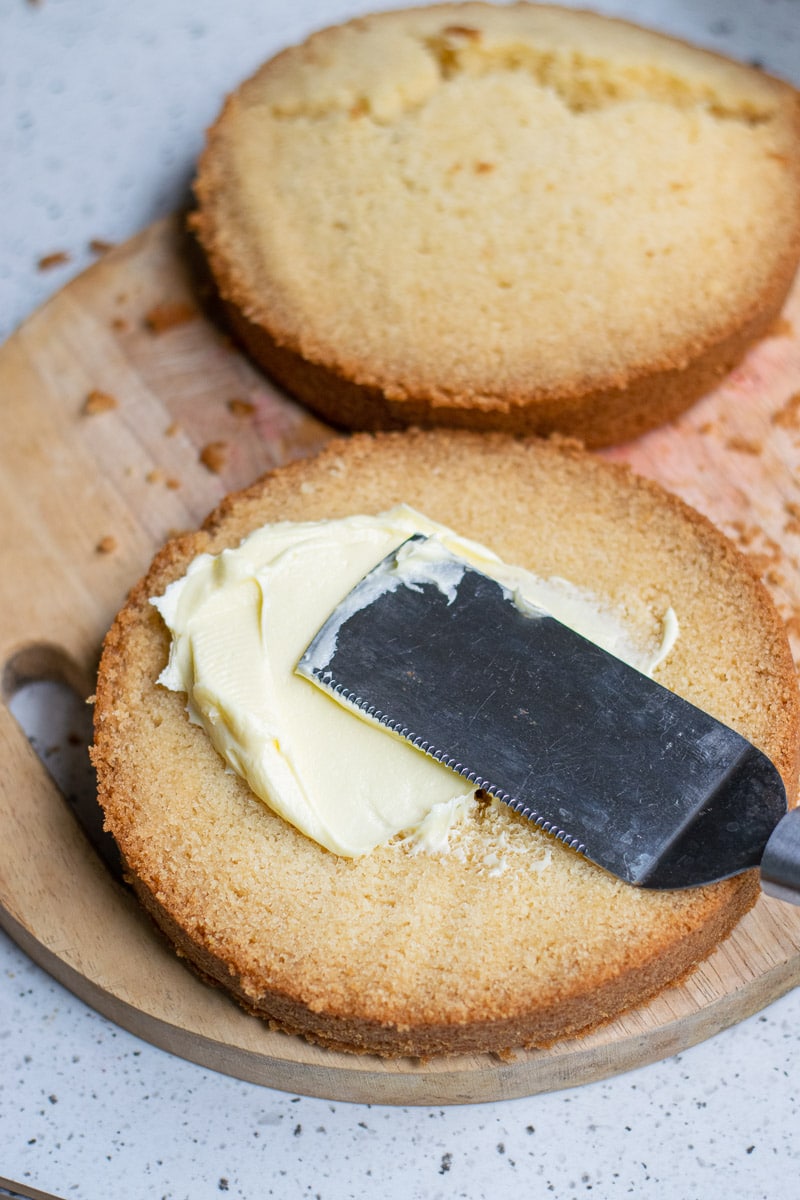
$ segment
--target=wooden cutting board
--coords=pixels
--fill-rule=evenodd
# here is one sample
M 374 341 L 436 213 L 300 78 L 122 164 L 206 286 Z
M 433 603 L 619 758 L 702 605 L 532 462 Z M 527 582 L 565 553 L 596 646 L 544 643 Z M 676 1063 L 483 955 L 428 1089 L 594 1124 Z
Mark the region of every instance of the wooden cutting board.
M 767 1005 L 800 980 L 800 910 L 762 898 L 725 944 L 685 982 L 591 1035 L 502 1061 L 493 1055 L 390 1062 L 326 1051 L 268 1029 L 191 974 L 165 945 L 125 888 L 106 870 L 7 706 L 10 696 L 28 678 L 57 678 L 89 696 L 103 632 L 157 547 L 175 530 L 195 527 L 224 494 L 291 457 L 312 453 L 332 432 L 268 384 L 198 307 L 190 257 L 178 218 L 158 224 L 105 256 L 31 317 L 0 351 L 0 396 L 3 414 L 0 547 L 0 657 L 4 687 L 0 721 L 0 922 L 36 962 L 108 1018 L 157 1046 L 221 1072 L 287 1091 L 358 1102 L 437 1105 L 509 1098 L 596 1080 L 678 1052 Z M 756 560 L 789 625 L 796 654 L 800 646 L 800 287 L 775 330 L 721 387 L 676 424 L 608 453 L 675 490 L 720 525 Z

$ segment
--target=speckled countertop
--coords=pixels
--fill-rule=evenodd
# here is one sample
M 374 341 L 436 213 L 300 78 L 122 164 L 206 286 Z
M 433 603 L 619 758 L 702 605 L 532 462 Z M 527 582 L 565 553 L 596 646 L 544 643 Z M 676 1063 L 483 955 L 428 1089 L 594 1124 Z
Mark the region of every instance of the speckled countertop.
M 223 1194 L 240 1198 L 463 1197 L 635 1196 L 689 1200 L 712 1198 L 791 1200 L 799 1194 L 800 993 L 794 992 L 752 1019 L 673 1059 L 579 1089 L 506 1102 L 440 1109 L 347 1105 L 280 1093 L 205 1070 L 139 1041 L 75 999 L 0 933 L 0 1184 L 17 1193 L 89 1200 L 202 1199 Z M 204 133 L 227 91 L 273 51 L 321 26 L 376 6 L 359 0 L 143 0 L 128 6 L 105 0 L 0 0 L 0 339 L 93 258 L 92 240 L 121 241 L 182 203 Z M 800 84 L 800 0 L 625 1 L 597 6 L 766 65 Z M 41 257 L 57 253 L 66 255 L 47 271 L 36 268 Z

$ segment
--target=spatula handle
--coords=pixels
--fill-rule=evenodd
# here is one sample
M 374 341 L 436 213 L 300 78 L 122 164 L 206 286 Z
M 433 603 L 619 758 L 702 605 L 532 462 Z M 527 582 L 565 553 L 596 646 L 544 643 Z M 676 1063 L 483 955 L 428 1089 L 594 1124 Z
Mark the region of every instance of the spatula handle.
M 789 811 L 781 820 L 768 840 L 761 861 L 761 880 L 762 888 L 766 894 L 787 902 L 800 905 L 800 807 Z

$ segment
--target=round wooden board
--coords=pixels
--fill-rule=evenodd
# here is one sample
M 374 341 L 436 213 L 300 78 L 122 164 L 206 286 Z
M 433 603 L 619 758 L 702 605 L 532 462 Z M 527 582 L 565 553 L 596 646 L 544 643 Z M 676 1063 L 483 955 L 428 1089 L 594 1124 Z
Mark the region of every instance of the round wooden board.
M 0 391 L 4 406 L 1 600 L 4 701 L 0 708 L 0 922 L 36 962 L 105 1016 L 155 1045 L 218 1071 L 283 1090 L 356 1102 L 439 1105 L 503 1099 L 585 1083 L 671 1055 L 750 1015 L 793 987 L 800 977 L 800 910 L 762 898 L 725 944 L 683 983 L 592 1034 L 503 1060 L 491 1055 L 393 1062 L 326 1051 L 271 1030 L 191 974 L 156 933 L 126 889 L 106 870 L 6 704 L 26 678 L 59 677 L 89 696 L 102 637 L 129 588 L 171 531 L 196 526 L 222 496 L 285 460 L 315 451 L 333 432 L 272 387 L 199 309 L 181 218 L 159 223 L 110 253 L 33 315 L 0 351 Z M 774 334 L 755 349 L 735 373 L 679 422 L 609 454 L 680 493 L 757 557 L 798 647 L 800 594 L 800 336 L 800 289 L 796 289 Z M 84 407 L 93 391 L 114 398 L 104 402 Z

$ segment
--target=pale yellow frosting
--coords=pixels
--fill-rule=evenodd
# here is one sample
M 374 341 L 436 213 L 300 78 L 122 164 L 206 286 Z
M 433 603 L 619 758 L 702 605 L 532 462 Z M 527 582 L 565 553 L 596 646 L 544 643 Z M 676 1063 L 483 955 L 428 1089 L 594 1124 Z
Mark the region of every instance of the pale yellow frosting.
M 333 521 L 270 524 L 250 534 L 237 548 L 195 558 L 184 576 L 153 601 L 172 634 L 169 662 L 158 680 L 169 689 L 186 693 L 189 718 L 203 727 L 221 757 L 272 810 L 331 852 L 356 858 L 400 834 L 416 837 L 421 847 L 438 851 L 446 844 L 448 827 L 466 808 L 471 791 L 465 780 L 380 727 L 361 719 L 294 671 L 313 636 L 349 592 L 375 565 L 416 531 L 433 537 L 431 554 L 438 544 L 502 582 L 518 600 L 547 610 L 563 622 L 644 672 L 650 673 L 678 635 L 673 613 L 666 614 L 649 647 L 638 645 L 618 616 L 591 594 L 560 579 L 543 580 L 522 569 L 504 563 L 490 551 L 403 505 L 377 516 L 355 516 Z

